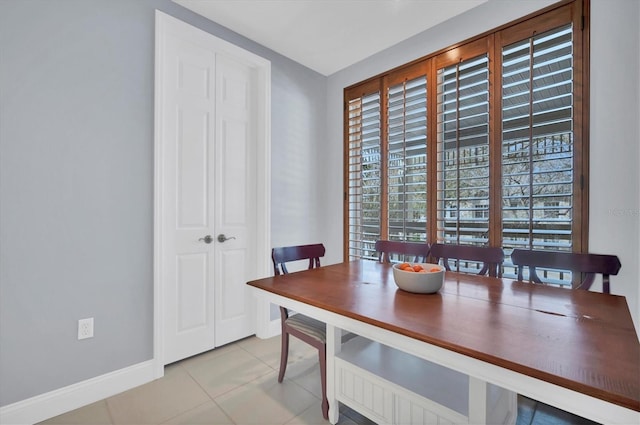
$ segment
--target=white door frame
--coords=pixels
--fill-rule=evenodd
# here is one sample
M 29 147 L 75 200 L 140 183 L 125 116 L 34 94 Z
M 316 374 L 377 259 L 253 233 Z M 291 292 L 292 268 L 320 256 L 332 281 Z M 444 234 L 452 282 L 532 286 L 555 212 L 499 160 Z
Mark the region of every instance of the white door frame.
M 270 61 L 196 28 L 164 13 L 156 10 L 155 51 L 155 104 L 154 145 L 154 299 L 153 357 L 155 378 L 164 376 L 164 338 L 163 334 L 164 314 L 164 304 L 162 283 L 163 237 L 163 173 L 162 128 L 162 80 L 163 46 L 164 34 L 171 32 L 181 34 L 196 32 L 207 34 L 216 50 L 244 60 L 254 68 L 258 77 L 257 112 L 257 152 L 257 187 L 256 206 L 258 210 L 255 236 L 257 257 L 255 266 L 257 275 L 265 277 L 271 275 L 270 252 L 271 241 L 270 237 L 271 223 L 270 215 L 271 183 L 271 91 Z M 255 305 L 258 312 L 268 310 L 268 306 Z

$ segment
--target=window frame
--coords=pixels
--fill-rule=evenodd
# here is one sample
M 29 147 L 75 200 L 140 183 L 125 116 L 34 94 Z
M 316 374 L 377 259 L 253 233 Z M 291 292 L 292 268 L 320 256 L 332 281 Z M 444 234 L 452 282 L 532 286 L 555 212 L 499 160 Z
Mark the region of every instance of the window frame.
M 536 34 L 571 23 L 573 30 L 573 143 L 574 149 L 573 166 L 574 174 L 573 189 L 572 248 L 573 252 L 588 252 L 589 194 L 589 24 L 590 0 L 566 0 L 550 6 L 491 30 L 345 88 L 344 95 L 343 191 L 344 195 L 343 220 L 343 260 L 350 261 L 349 212 L 349 101 L 376 92 L 380 93 L 381 212 L 380 230 L 382 235 L 388 234 L 387 156 L 387 90 L 394 84 L 426 74 L 427 82 L 427 197 L 426 225 L 427 243 L 437 242 L 437 191 L 435 185 L 438 168 L 429 164 L 437 156 L 437 69 L 486 52 L 489 59 L 489 246 L 501 246 L 503 229 L 501 209 L 502 196 L 501 171 L 502 130 L 501 95 L 502 89 L 502 48 L 513 43 L 529 38 Z

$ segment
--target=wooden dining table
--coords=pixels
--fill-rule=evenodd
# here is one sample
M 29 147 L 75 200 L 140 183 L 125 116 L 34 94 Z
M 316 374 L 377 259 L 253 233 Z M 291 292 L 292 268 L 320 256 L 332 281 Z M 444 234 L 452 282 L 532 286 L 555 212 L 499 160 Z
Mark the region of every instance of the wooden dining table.
M 640 346 L 625 297 L 521 282 L 510 279 L 446 272 L 444 286 L 435 294 L 414 294 L 398 289 L 394 282 L 391 265 L 363 260 L 337 264 L 248 282 L 258 298 L 317 318 L 327 323 L 327 362 L 329 372 L 332 365 L 331 355 L 339 351 L 340 340 L 336 335 L 337 330 L 344 329 L 495 385 L 601 423 L 640 424 Z M 328 388 L 331 422 L 338 420 L 333 388 Z

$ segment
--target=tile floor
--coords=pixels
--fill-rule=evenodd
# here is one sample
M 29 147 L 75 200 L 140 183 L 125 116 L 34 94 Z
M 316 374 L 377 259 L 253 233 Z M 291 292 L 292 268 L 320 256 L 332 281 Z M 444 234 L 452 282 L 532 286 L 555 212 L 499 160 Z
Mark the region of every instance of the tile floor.
M 250 337 L 237 342 L 167 366 L 163 378 L 42 422 L 43 425 L 80 425 L 107 424 L 140 425 L 145 424 L 198 425 L 202 424 L 237 425 L 243 424 L 276 425 L 329 424 L 322 417 L 320 405 L 321 394 L 317 351 L 306 344 L 291 337 L 289 363 L 284 381 L 281 385 L 277 381 L 281 340 L 277 337 L 266 340 Z M 580 425 L 593 423 L 524 398 L 519 401 L 517 425 Z M 341 406 L 339 425 L 376 425 L 351 409 Z

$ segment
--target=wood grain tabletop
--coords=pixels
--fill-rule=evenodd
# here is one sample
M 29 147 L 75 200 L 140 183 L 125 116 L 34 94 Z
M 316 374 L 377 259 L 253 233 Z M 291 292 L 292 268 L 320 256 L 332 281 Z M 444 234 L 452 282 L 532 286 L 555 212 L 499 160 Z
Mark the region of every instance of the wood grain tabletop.
M 640 346 L 625 297 L 580 290 L 571 290 L 504 279 L 447 272 L 442 290 L 434 294 L 413 294 L 398 289 L 394 282 L 390 265 L 371 261 L 354 261 L 248 282 L 252 286 L 388 330 L 625 407 L 640 412 Z

